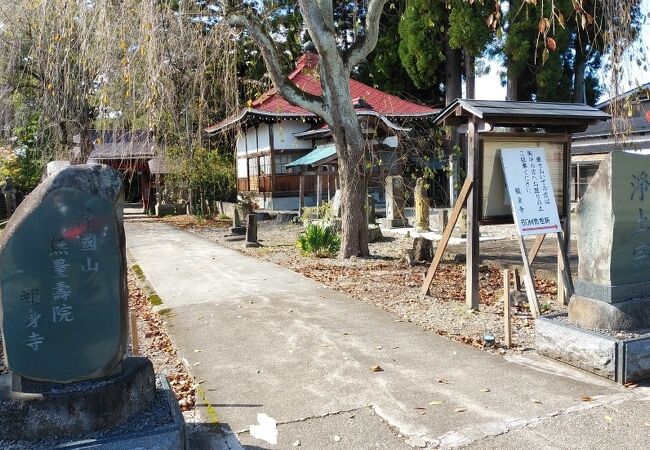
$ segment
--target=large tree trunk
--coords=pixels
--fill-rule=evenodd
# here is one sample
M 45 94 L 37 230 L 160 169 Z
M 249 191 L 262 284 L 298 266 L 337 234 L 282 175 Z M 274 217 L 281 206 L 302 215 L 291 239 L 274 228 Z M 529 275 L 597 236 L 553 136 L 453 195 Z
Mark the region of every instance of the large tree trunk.
M 575 103 L 586 103 L 585 81 L 586 59 L 580 48 L 576 50 L 574 73 L 574 88 L 572 102 Z
M 465 98 L 470 99 L 475 99 L 475 57 L 467 52 L 465 50 L 464 55 L 465 76 L 466 94 Z
M 342 232 L 341 257 L 346 258 L 357 256 L 365 257 L 369 255 L 367 216 L 365 212 L 365 206 L 367 197 L 366 178 L 364 162 L 365 140 L 360 127 L 357 114 L 351 101 L 351 94 L 349 88 L 349 75 L 344 69 L 341 59 L 337 57 L 328 58 L 328 55 L 321 55 L 321 83 L 328 99 L 327 104 L 332 120 L 329 124 L 337 150 L 341 193 L 342 217 Z
M 518 100 L 517 96 L 518 86 L 518 79 L 517 81 L 518 74 L 515 74 L 513 69 L 510 67 L 508 67 L 507 72 L 507 85 L 506 100 L 510 101 L 514 101 Z
M 446 69 L 446 84 L 445 95 L 446 105 L 449 105 L 453 100 L 462 96 L 461 69 L 461 52 L 452 48 L 446 43 L 445 47 Z

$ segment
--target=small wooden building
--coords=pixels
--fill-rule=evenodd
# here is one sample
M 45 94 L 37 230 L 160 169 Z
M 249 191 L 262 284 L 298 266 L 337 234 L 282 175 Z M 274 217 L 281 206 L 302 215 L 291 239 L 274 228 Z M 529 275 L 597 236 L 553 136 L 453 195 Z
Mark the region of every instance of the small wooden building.
M 155 146 L 154 141 L 150 133 L 144 130 L 133 130 L 127 131 L 112 130 L 108 131 L 95 131 L 94 147 L 88 160 L 89 163 L 98 163 L 105 164 L 119 171 L 123 177 L 125 196 L 125 201 L 129 203 L 142 203 L 144 211 L 149 211 L 152 179 L 148 161 L 155 157 Z
M 271 89 L 238 113 L 206 129 L 208 134 L 233 130 L 237 132 L 236 147 L 237 190 L 256 193 L 259 207 L 278 210 L 292 210 L 299 209 L 300 173 L 291 169 L 291 164 L 308 154 L 318 147 L 332 142 L 330 129 L 316 115 L 286 101 L 275 89 Z M 417 121 L 430 121 L 439 110 L 398 98 L 355 80 L 350 80 L 350 88 L 353 102 L 369 147 L 385 166 L 397 171 L 401 168 L 390 163 L 397 160 L 400 149 L 400 137 L 407 133 Z M 288 78 L 303 91 L 319 96 L 322 92 L 319 80 L 319 54 L 308 52 L 299 58 L 295 69 Z M 302 182 L 303 193 L 309 196 L 305 200 L 308 205 L 315 204 L 317 177 L 305 177 Z M 383 196 L 383 185 L 370 185 L 368 190 L 373 191 L 380 201 Z M 323 195 L 326 191 L 328 185 L 321 185 Z

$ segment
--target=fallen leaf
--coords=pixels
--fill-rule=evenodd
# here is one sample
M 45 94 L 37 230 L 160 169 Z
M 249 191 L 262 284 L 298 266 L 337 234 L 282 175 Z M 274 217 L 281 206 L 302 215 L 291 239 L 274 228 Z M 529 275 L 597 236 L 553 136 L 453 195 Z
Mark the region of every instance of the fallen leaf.
M 399 349 L 399 346 L 391 346 L 390 349 L 394 350 L 395 349 Z
M 465 412 L 468 410 L 465 408 L 458 408 L 454 409 L 454 412 L 461 413 L 461 412 Z
M 377 350 L 382 350 L 383 348 L 383 346 L 378 346 L 374 348 Z
M 629 382 L 622 385 L 626 388 L 634 388 L 638 387 L 638 384 L 634 382 Z
M 414 408 L 417 410 L 426 410 L 426 408 L 424 407 L 418 406 Z
M 592 397 L 588 396 L 584 396 L 580 398 L 582 401 L 586 402 L 590 402 L 594 400 Z
M 537 399 L 531 398 L 531 402 L 534 403 L 539 404 L 543 403 L 541 401 Z
M 445 379 L 437 379 L 437 382 L 443 384 L 448 384 L 448 381 Z
M 380 372 L 384 370 L 381 366 L 377 365 L 370 367 L 370 371 L 375 372 Z
M 334 441 L 338 442 L 341 441 L 341 437 L 338 435 L 334 435 Z
M 484 388 L 480 390 L 482 391 L 480 392 L 487 393 L 491 391 L 489 388 Z
M 201 362 L 196 362 L 198 363 L 194 363 L 193 366 L 195 366 L 195 367 L 201 364 Z
M 293 442 L 293 446 L 296 447 L 300 446 L 301 444 L 302 443 L 298 440 L 297 440 Z
M 434 400 L 434 401 L 429 402 L 429 405 L 440 405 L 444 402 L 438 400 Z
M 199 353 L 203 351 L 199 349 L 195 349 L 194 351 L 195 353 Z

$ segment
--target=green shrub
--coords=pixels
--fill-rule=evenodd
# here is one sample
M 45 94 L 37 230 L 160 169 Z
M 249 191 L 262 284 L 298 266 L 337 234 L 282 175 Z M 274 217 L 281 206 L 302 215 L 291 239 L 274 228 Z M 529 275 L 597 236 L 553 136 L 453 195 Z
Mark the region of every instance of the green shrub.
M 301 251 L 303 255 L 310 255 L 318 257 L 331 257 L 335 255 L 340 248 L 340 237 L 333 229 L 328 226 L 322 226 L 315 224 L 310 224 L 298 238 L 297 246 Z

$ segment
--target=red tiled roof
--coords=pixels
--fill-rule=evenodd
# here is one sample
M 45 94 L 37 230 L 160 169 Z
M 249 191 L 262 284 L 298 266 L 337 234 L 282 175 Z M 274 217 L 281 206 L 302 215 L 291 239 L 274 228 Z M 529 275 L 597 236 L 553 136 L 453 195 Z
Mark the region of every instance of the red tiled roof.
M 386 93 L 355 80 L 350 80 L 350 87 L 351 95 L 359 112 L 369 111 L 388 117 L 412 117 L 433 115 L 440 111 Z M 314 114 L 298 106 L 293 105 L 286 100 L 273 88 L 251 103 L 251 107 L 214 125 L 207 128 L 205 132 L 213 132 L 238 121 L 249 113 L 273 116 L 292 116 L 305 117 L 314 116 Z M 315 95 L 320 95 L 322 91 L 319 79 L 318 65 L 319 61 L 319 55 L 312 53 L 306 53 L 299 58 L 295 69 L 288 77 L 295 85 L 305 92 Z

